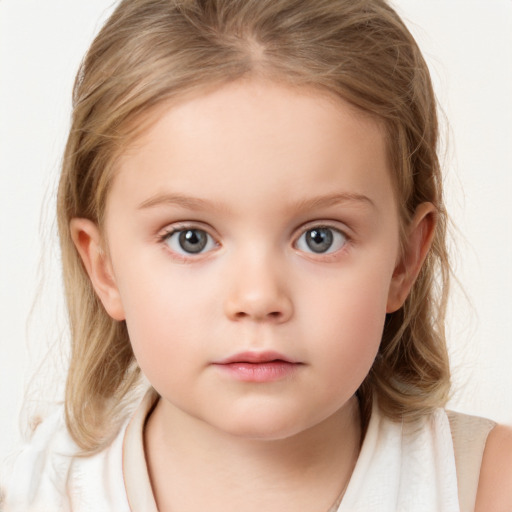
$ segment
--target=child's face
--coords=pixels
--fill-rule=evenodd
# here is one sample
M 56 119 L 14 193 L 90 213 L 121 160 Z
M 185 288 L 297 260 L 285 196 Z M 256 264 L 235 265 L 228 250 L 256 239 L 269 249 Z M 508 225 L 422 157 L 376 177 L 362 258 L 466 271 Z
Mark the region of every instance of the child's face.
M 341 101 L 317 92 L 259 81 L 240 81 L 161 110 L 159 120 L 124 153 L 107 202 L 105 229 L 113 279 L 101 297 L 108 311 L 117 319 L 125 319 L 138 363 L 170 410 L 232 434 L 266 439 L 287 437 L 319 424 L 344 407 L 368 373 L 379 347 L 386 312 L 396 309 L 396 268 L 399 257 L 399 222 L 383 134 L 379 125 Z

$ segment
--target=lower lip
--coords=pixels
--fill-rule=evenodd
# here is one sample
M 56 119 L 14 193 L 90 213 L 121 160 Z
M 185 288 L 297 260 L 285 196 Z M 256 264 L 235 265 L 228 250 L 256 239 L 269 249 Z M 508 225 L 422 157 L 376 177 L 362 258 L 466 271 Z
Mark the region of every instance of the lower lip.
M 281 380 L 291 376 L 297 369 L 300 365 L 297 363 L 292 363 L 284 361 L 269 361 L 260 363 L 238 362 L 216 365 L 221 371 L 240 381 L 247 382 L 272 382 Z

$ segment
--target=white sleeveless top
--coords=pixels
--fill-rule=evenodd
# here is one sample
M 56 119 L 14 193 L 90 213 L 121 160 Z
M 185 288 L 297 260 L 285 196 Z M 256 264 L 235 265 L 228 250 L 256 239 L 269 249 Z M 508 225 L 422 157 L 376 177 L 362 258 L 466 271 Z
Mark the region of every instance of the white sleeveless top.
M 494 423 L 484 419 L 438 410 L 421 424 L 407 425 L 389 421 L 374 407 L 358 460 L 341 503 L 332 510 L 344 512 L 472 512 L 481 459 L 487 435 Z M 31 441 L 5 466 L 0 482 L 0 491 L 3 495 L 0 510 L 6 512 L 157 512 L 145 461 L 142 435 L 145 421 L 154 404 L 154 393 L 148 393 L 131 419 L 108 448 L 91 457 L 76 457 L 77 448 L 67 432 L 62 411 L 51 416 L 38 427 Z M 457 455 L 460 483 L 457 478 L 454 444 L 461 456 Z M 453 443 L 450 422 L 454 433 Z

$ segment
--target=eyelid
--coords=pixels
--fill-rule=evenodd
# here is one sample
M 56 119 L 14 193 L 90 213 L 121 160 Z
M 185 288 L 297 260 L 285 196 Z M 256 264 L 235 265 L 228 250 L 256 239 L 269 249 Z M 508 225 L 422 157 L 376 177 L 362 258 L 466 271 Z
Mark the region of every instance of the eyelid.
M 349 240 L 351 240 L 353 237 L 351 230 L 343 223 L 339 221 L 329 220 L 324 220 L 320 219 L 320 220 L 311 221 L 303 224 L 298 228 L 294 231 L 297 233 L 294 237 L 294 242 L 303 234 L 307 231 L 316 228 L 326 228 L 335 230 L 339 232 Z
M 188 229 L 193 230 L 195 229 L 204 231 L 214 238 L 216 240 L 218 240 L 219 236 L 213 228 L 209 225 L 203 222 L 199 221 L 190 221 L 178 221 L 170 223 L 158 231 L 157 238 L 160 239 L 167 237 L 176 232 L 186 230 Z

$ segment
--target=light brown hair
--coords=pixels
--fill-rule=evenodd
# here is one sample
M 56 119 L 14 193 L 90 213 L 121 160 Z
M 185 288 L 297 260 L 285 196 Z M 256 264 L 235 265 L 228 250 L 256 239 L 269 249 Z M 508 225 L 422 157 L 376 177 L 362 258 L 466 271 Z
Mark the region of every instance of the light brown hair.
M 305 86 L 330 91 L 380 120 L 386 131 L 390 162 L 404 230 L 419 203 L 432 202 L 437 210 L 437 225 L 432 247 L 404 307 L 387 317 L 377 360 L 358 392 L 364 418 L 368 416 L 374 395 L 383 413 L 392 418 L 415 419 L 446 403 L 451 378 L 443 331 L 449 272 L 446 244 L 446 215 L 443 203 L 441 176 L 437 153 L 438 133 L 436 103 L 427 66 L 413 38 L 394 10 L 384 0 L 123 0 L 93 42 L 81 66 L 74 88 L 72 124 L 65 154 L 58 194 L 58 217 L 64 277 L 70 321 L 72 351 L 66 390 L 67 429 L 84 451 L 95 451 L 108 444 L 118 429 L 124 403 L 140 377 L 124 323 L 111 320 L 97 298 L 70 237 L 69 223 L 73 217 L 84 217 L 102 225 L 107 197 L 117 159 L 130 140 L 144 127 L 144 115 L 166 102 L 192 91 L 253 75 L 262 76 L 296 86 Z

